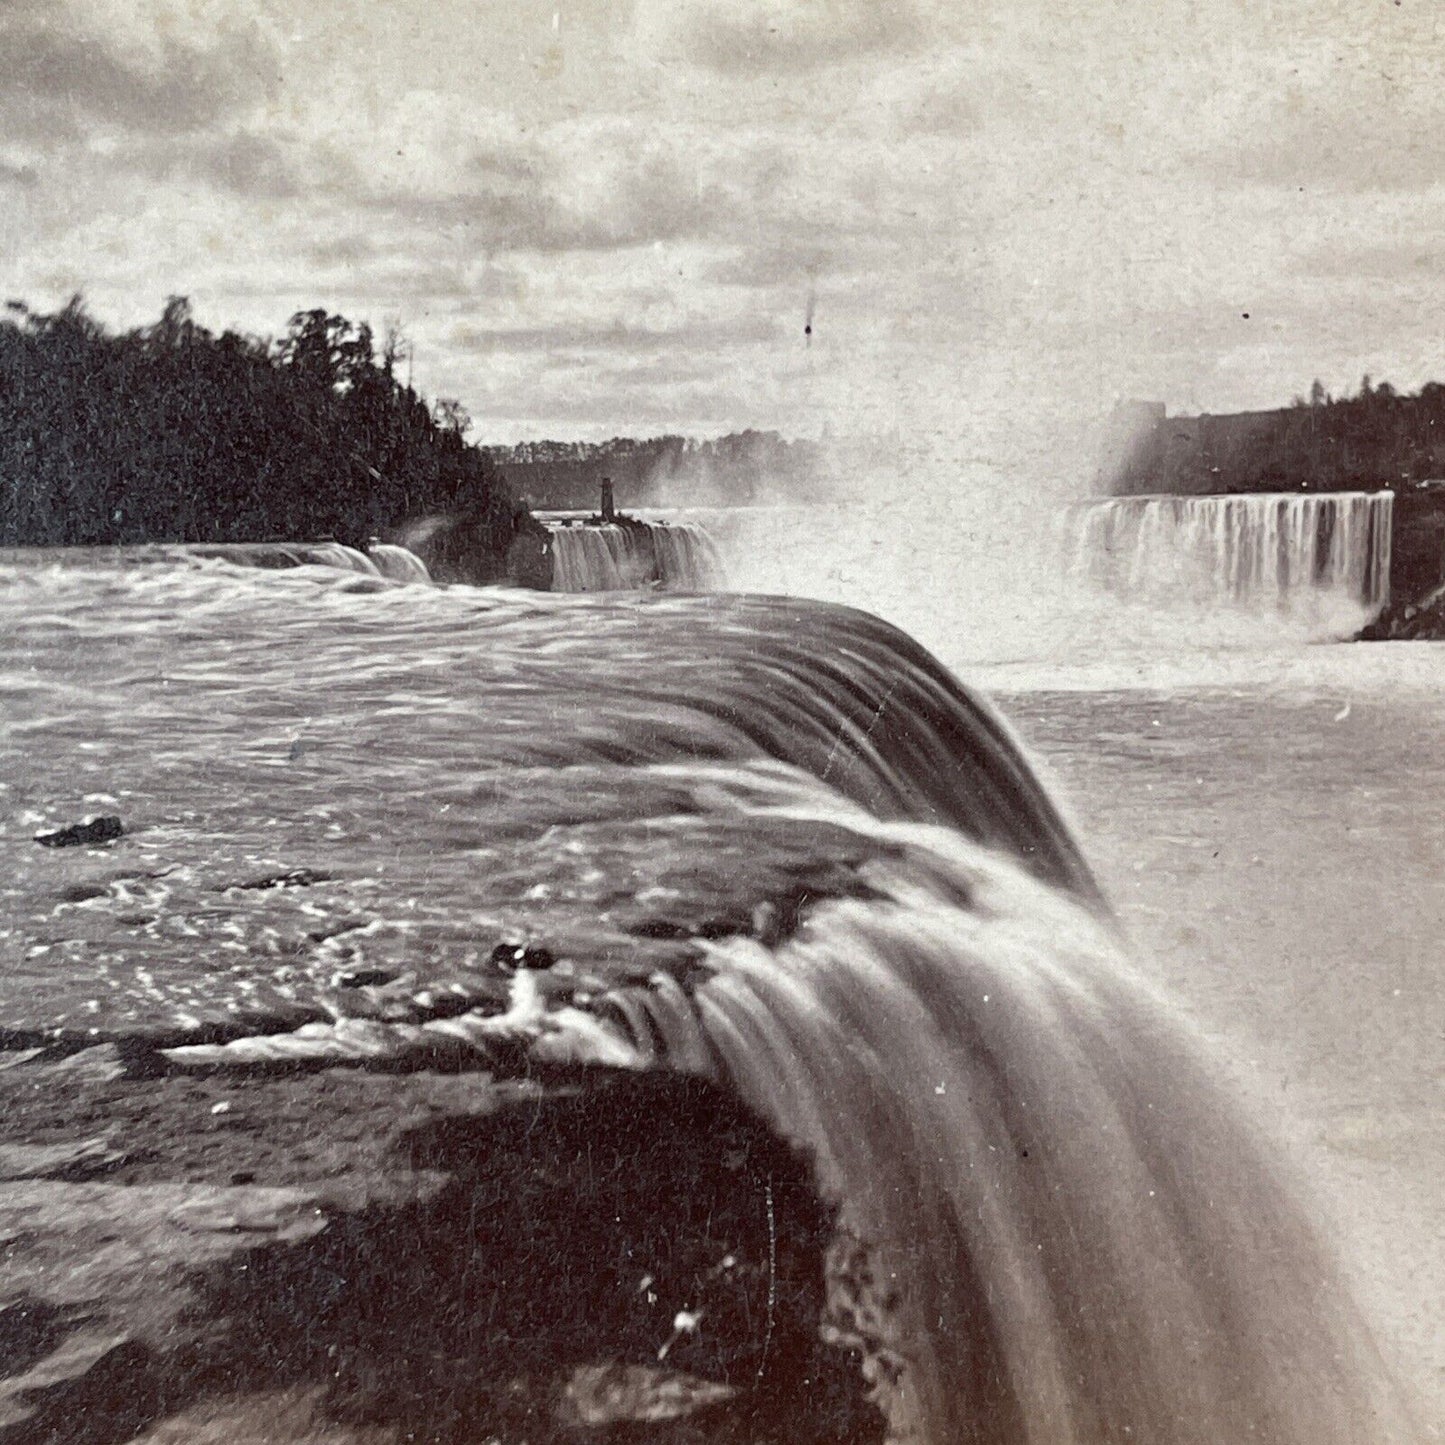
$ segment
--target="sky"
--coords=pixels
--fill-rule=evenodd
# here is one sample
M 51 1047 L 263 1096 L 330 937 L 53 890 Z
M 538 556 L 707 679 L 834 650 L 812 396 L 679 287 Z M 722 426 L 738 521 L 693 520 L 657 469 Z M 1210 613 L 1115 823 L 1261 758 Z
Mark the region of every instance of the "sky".
M 933 426 L 983 438 L 1103 413 L 1121 396 L 1158 399 L 1177 412 L 1285 405 L 1319 376 L 1332 391 L 1355 390 L 1364 372 L 1407 389 L 1445 374 L 1445 6 L 1407 0 L 678 0 L 0 0 L 0 292 L 44 309 L 81 290 L 95 315 L 123 326 L 154 320 L 168 294 L 188 295 L 204 325 L 277 336 L 293 311 L 318 305 L 409 336 L 417 386 L 464 403 L 482 440 L 777 428 L 792 436 Z

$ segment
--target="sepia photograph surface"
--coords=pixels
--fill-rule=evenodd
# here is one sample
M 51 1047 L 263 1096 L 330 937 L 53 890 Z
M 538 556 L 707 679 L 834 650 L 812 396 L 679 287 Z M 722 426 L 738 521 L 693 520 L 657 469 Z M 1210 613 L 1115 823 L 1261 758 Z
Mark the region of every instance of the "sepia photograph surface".
M 1420 1445 L 1445 1438 L 1445 1015 L 1438 976 L 1445 908 L 1445 11 L 1417 0 L 322 0 L 0 0 L 0 1445 Z

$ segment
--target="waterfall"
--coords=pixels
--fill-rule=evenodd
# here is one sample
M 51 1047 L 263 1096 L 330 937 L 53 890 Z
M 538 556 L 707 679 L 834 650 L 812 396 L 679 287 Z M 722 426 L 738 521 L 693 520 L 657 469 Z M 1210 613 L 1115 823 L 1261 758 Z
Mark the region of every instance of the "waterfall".
M 1153 602 L 1185 601 L 1286 609 L 1307 595 L 1330 592 L 1376 611 L 1388 601 L 1393 493 L 1352 493 L 1121 497 L 1083 504 L 1070 510 L 1067 563 L 1074 574 L 1117 593 Z
M 1255 1139 L 1190 1029 L 1136 972 L 1061 817 L 996 714 L 906 636 L 856 611 L 775 598 L 665 596 L 615 603 L 429 591 L 402 598 L 344 597 L 358 624 L 337 630 L 331 611 L 311 625 L 291 592 L 268 603 L 261 581 L 224 579 L 248 603 L 192 618 L 150 592 L 136 600 L 152 647 L 176 633 L 164 666 L 125 676 L 127 706 L 98 710 L 130 725 L 149 679 L 184 675 L 191 648 L 225 659 L 228 707 L 254 688 L 288 718 L 337 707 L 357 762 L 333 784 L 433 820 L 447 846 L 388 847 L 386 891 L 420 899 L 452 876 L 422 943 L 400 929 L 386 958 L 477 1003 L 436 1012 L 426 988 L 377 1017 L 324 1015 L 297 1028 L 296 984 L 269 1032 L 166 1050 L 173 1068 L 319 1064 L 434 1067 L 440 1042 L 453 1067 L 474 1047 L 474 1066 L 670 1067 L 716 1079 L 807 1156 L 842 1225 L 828 1265 L 832 1331 L 862 1346 L 895 1441 L 923 1445 L 1391 1445 L 1409 1438 L 1372 1345 L 1267 1143 Z M 373 735 L 354 697 L 394 694 L 434 687 L 449 707 L 417 709 L 400 746 L 415 758 L 436 715 L 448 724 L 421 772 L 397 780 L 392 709 L 377 713 Z M 558 963 L 516 975 L 505 1011 L 482 959 L 499 938 L 545 941 Z M 210 886 L 194 904 L 199 931 L 218 909 Z M 224 624 L 232 647 L 223 654 L 199 628 Z M 67 668 L 82 637 L 61 639 Z M 216 581 L 181 578 L 197 594 Z
M 194 558 L 222 560 L 237 566 L 274 570 L 310 565 L 328 567 L 374 577 L 382 574 L 373 559 L 357 549 L 335 542 L 308 543 L 278 542 L 253 543 L 163 544 L 109 549 L 117 563 L 123 564 L 129 561 L 161 561 Z
M 723 585 L 724 571 L 720 555 L 711 535 L 699 524 L 684 522 L 656 523 L 647 523 L 657 559 L 659 579 L 662 585 L 674 587 L 678 590 L 699 591 L 715 590 Z
M 572 593 L 629 590 L 652 586 L 678 591 L 708 591 L 721 586 L 723 570 L 716 546 L 704 528 L 689 522 L 628 521 L 598 525 L 549 522 L 553 560 L 553 590 Z
M 329 566 L 371 576 L 381 575 L 377 564 L 363 552 L 340 543 L 328 542 L 319 544 L 310 544 L 294 549 L 306 563 Z
M 1110 926 L 1076 899 L 1026 875 L 1015 863 L 941 828 L 883 824 L 856 813 L 846 822 L 896 850 L 867 875 L 876 898 L 835 901 L 816 909 L 793 939 L 772 947 L 741 937 L 706 946 L 711 976 L 690 1001 L 663 979 L 616 1002 L 616 1033 L 727 1086 L 814 1160 L 820 1186 L 842 1209 L 829 1267 L 830 1330 L 862 1352 L 893 1441 L 932 1445 L 1220 1445 L 1248 1440 L 1264 1445 L 1383 1445 L 1417 1438 L 1372 1340 L 1270 1153 L 1223 1094 L 1194 1041 L 1128 963 Z M 800 794 L 765 811 L 840 825 L 844 810 Z
M 413 583 L 430 583 L 431 578 L 425 563 L 412 552 L 403 546 L 378 542 L 373 542 L 368 549 L 370 559 L 382 576 L 395 581 Z

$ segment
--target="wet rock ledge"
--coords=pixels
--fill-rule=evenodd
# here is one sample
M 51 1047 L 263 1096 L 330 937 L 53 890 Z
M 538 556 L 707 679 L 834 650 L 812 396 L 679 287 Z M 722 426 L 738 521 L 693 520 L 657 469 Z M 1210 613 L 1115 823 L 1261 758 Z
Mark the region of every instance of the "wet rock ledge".
M 1355 641 L 1445 641 L 1445 587 L 1440 587 L 1412 601 L 1394 601 L 1358 633 Z
M 833 1221 L 812 1190 L 807 1166 L 715 1087 L 685 1077 L 581 1070 L 503 1081 L 485 1073 L 376 1073 L 356 1068 L 144 1077 L 111 1045 L 75 1053 L 11 1047 L 0 1065 L 0 1445 L 312 1441 L 335 1445 L 390 1445 L 394 1442 L 785 1442 L 801 1445 L 880 1441 L 883 1430 L 850 1351 L 822 1343 L 824 1260 Z

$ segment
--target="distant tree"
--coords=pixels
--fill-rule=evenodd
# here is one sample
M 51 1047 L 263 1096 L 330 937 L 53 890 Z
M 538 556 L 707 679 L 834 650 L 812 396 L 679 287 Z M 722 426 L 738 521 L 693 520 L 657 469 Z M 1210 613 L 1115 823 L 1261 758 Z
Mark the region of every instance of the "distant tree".
M 172 294 L 167 299 L 160 321 L 149 330 L 148 337 L 156 345 L 167 348 L 174 348 L 185 344 L 194 338 L 196 329 L 189 298 Z
M 384 335 L 382 353 L 382 372 L 389 379 L 394 377 L 401 361 L 408 359 L 409 354 L 399 326 L 396 322 L 388 322 Z
M 439 398 L 434 405 L 433 414 L 438 425 L 460 437 L 465 435 L 472 427 L 474 421 L 459 400 L 452 398 Z
M 1320 379 L 1316 378 L 1312 384 L 1309 396 L 1309 402 L 1312 407 L 1321 407 L 1327 405 L 1330 400 L 1329 395 Z

